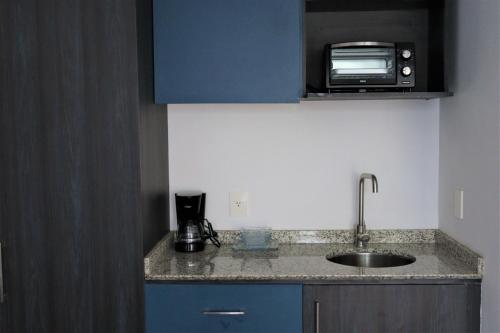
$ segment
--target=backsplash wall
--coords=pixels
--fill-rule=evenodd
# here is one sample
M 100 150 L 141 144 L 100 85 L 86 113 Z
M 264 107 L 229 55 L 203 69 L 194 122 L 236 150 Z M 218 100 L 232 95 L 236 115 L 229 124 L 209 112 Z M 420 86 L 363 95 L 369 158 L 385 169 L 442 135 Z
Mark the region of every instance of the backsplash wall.
M 353 228 L 356 222 L 357 178 L 363 172 L 375 173 L 379 181 L 379 194 L 370 194 L 371 185 L 366 187 L 365 218 L 368 228 L 378 229 L 391 228 L 438 228 L 438 187 L 439 105 L 437 101 L 336 101 L 332 102 L 304 102 L 300 104 L 232 104 L 170 105 L 168 111 L 169 125 L 169 162 L 171 201 L 171 227 L 176 230 L 175 208 L 173 193 L 184 190 L 201 190 L 207 193 L 206 214 L 216 229 L 236 229 L 254 226 L 268 226 L 278 229 L 338 229 Z M 229 217 L 229 195 L 230 191 L 245 191 L 250 193 L 248 217 Z

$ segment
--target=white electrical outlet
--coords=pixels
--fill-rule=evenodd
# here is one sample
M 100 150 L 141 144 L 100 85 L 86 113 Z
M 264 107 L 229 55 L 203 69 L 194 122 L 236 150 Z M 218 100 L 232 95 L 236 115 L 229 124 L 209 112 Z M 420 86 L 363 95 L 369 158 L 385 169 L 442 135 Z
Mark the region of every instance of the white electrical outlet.
M 456 189 L 454 193 L 454 215 L 456 219 L 463 220 L 464 218 L 464 190 L 462 189 Z
M 230 192 L 230 216 L 235 217 L 246 217 L 248 214 L 248 204 L 249 196 L 248 192 Z

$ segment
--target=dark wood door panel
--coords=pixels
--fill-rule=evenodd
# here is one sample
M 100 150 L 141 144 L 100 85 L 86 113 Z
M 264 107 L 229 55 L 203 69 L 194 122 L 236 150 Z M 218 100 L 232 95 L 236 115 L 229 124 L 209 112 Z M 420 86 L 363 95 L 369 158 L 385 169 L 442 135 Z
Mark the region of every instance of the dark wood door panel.
M 80 0 L 60 1 L 8 0 L 0 2 L 0 145 L 1 241 L 5 241 L 6 302 L 0 306 L 9 319 L 1 318 L 2 332 L 138 332 L 143 330 L 143 290 L 142 239 L 139 203 L 139 151 L 137 45 L 135 0 Z

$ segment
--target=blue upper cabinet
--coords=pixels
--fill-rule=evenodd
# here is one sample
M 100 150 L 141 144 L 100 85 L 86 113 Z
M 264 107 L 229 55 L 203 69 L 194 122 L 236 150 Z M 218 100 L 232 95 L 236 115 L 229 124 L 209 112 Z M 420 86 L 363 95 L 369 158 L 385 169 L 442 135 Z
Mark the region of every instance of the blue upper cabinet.
M 155 103 L 283 103 L 298 102 L 303 92 L 302 69 L 302 34 L 303 0 L 154 0 L 155 86 Z

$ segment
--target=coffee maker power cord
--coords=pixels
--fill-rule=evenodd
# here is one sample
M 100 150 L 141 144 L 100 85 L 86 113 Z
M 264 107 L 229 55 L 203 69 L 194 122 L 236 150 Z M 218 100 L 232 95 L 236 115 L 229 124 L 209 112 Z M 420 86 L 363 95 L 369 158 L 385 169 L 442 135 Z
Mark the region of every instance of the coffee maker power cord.
M 205 231 L 205 238 L 210 240 L 212 243 L 214 245 L 219 248 L 221 245 L 220 241 L 217 238 L 218 235 L 216 231 L 214 231 L 214 230 L 211 223 L 208 219 L 204 218 L 204 223 L 206 223 L 205 227 L 207 231 Z

